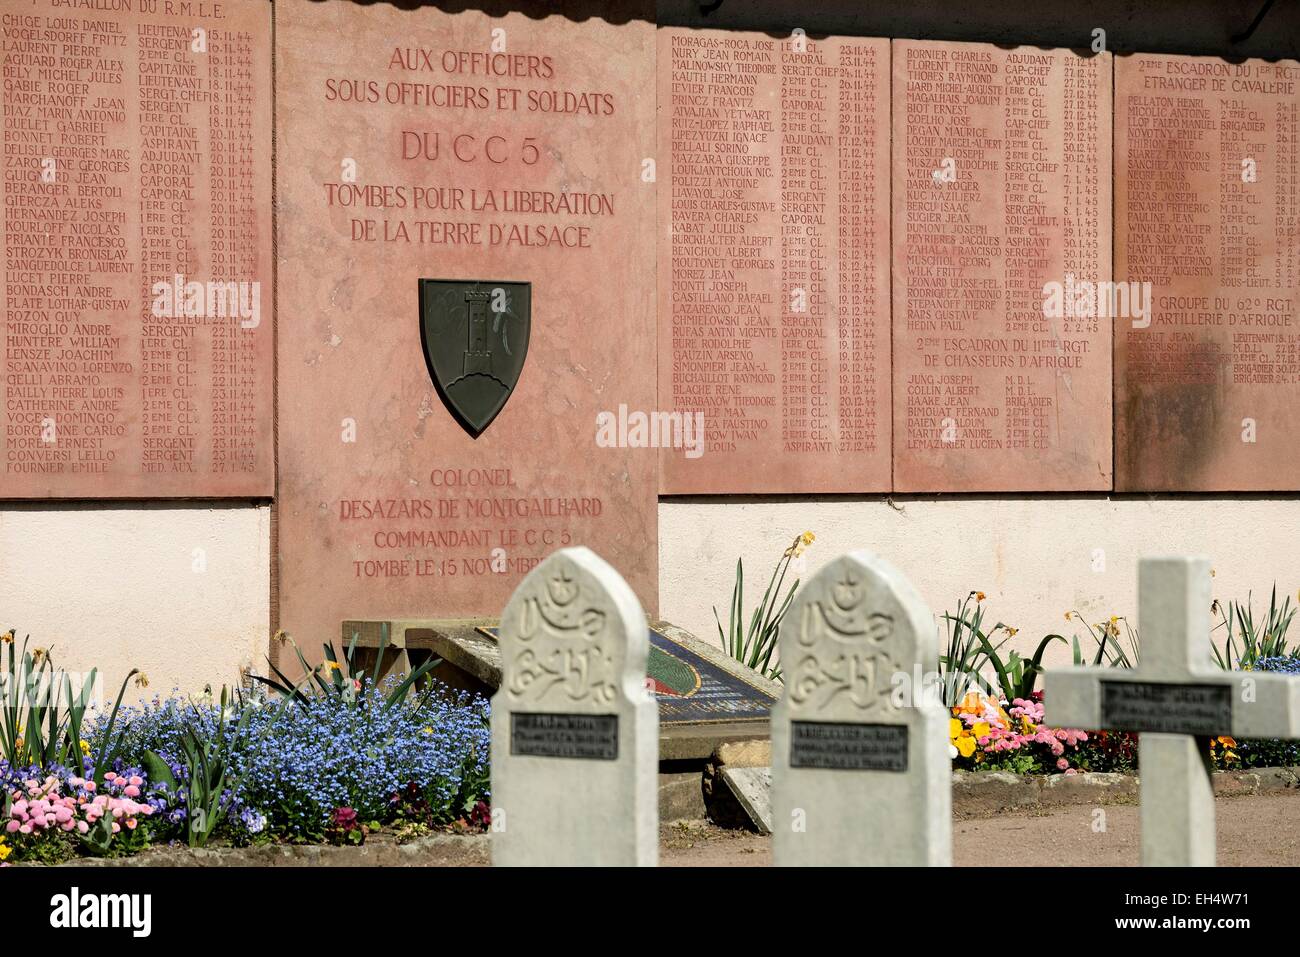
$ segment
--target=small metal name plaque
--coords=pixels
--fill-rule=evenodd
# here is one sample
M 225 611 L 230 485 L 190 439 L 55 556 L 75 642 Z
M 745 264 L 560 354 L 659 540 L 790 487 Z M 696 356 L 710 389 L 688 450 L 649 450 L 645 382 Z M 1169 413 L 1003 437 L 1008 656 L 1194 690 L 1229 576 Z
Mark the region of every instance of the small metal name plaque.
M 791 721 L 790 766 L 794 768 L 906 771 L 908 766 L 908 726 L 833 722 Z
M 618 716 L 553 713 L 516 712 L 511 714 L 511 751 L 513 755 L 550 757 L 589 760 L 615 760 L 618 756 Z
M 1133 731 L 1210 736 L 1230 733 L 1232 728 L 1231 687 L 1226 685 L 1194 685 L 1139 682 L 1112 682 L 1102 681 L 1102 724 L 1107 728 Z

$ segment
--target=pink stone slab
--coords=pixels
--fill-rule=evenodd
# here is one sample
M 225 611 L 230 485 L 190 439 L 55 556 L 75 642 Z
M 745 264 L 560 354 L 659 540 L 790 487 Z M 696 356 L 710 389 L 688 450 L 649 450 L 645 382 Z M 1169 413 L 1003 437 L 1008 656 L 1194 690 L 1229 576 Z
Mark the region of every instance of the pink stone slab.
M 5 20 L 4 177 L 0 179 L 0 232 L 4 245 L 0 306 L 0 499 L 222 497 L 270 496 L 274 489 L 270 4 L 257 0 L 226 0 L 218 4 L 161 4 L 159 13 L 105 10 L 49 0 L 0 0 Z M 198 292 L 187 311 L 161 292 L 191 283 Z M 221 299 L 215 281 L 235 297 Z
M 657 607 L 656 455 L 652 448 L 599 447 L 596 416 L 620 408 L 650 410 L 654 401 L 654 184 L 641 181 L 645 160 L 654 156 L 653 24 L 505 15 L 290 0 L 277 4 L 280 352 L 279 621 L 303 645 L 337 636 L 341 620 L 498 615 L 526 572 L 557 547 L 586 544 L 619 570 L 650 612 Z M 519 383 L 501 413 L 476 440 L 455 421 L 435 391 L 422 351 L 417 284 L 421 278 L 531 282 L 531 336 Z M 491 244 L 492 227 L 583 227 L 582 247 Z M 606 194 L 613 213 L 513 212 L 524 198 L 546 201 L 544 194 Z M 420 222 L 451 223 L 435 236 L 473 240 L 463 229 L 481 223 L 477 242 L 419 241 Z M 484 60 L 499 37 L 511 59 Z M 424 142 L 437 133 L 437 159 L 425 158 Z
M 894 489 L 905 492 L 1037 491 L 1104 490 L 1111 486 L 1111 328 L 1107 319 L 1069 315 L 1049 317 L 1044 308 L 1044 284 L 1110 280 L 1111 59 L 1108 53 L 1088 58 L 1066 50 L 1023 47 L 1009 50 L 985 44 L 899 40 L 893 42 L 893 361 Z
M 1151 284 L 1150 325 L 1118 324 L 1115 340 L 1116 485 L 1126 491 L 1251 491 L 1300 489 L 1300 65 L 1297 61 L 1228 63 L 1214 58 L 1137 54 L 1116 60 L 1116 279 Z
M 659 31 L 658 87 L 659 93 L 659 406 L 664 411 L 700 415 L 705 437 L 702 449 L 669 448 L 661 455 L 661 488 L 664 493 L 879 492 L 890 488 L 889 241 L 889 41 L 863 38 L 782 39 L 759 33 L 664 28 Z

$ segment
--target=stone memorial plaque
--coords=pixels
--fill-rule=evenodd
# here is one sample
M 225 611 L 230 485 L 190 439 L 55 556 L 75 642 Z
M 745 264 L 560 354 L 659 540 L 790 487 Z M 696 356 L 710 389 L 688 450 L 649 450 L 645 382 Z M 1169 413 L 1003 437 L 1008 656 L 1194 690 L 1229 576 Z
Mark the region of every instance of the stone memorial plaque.
M 703 445 L 663 441 L 661 490 L 666 493 L 868 492 L 890 489 L 889 190 L 888 40 L 864 38 L 777 38 L 760 33 L 665 28 L 659 31 L 658 89 L 659 99 L 659 406 L 703 430 Z
M 1086 56 L 1062 49 L 1002 48 L 984 44 L 900 40 L 893 43 L 893 344 L 894 488 L 906 492 L 955 491 L 1107 490 L 1111 487 L 1111 321 L 1097 305 L 1098 291 L 1111 280 L 1111 55 Z
M 791 721 L 789 766 L 793 768 L 817 768 L 822 769 L 906 771 L 908 764 L 908 727 L 903 725 L 862 724 L 858 723 Z
M 1232 730 L 1232 688 L 1226 685 L 1167 684 L 1144 682 L 1113 681 L 1101 683 L 1103 726 L 1107 728 L 1172 734 L 1213 735 L 1225 734 Z
M 618 715 L 591 715 L 533 712 L 511 713 L 511 755 L 553 757 L 588 760 L 616 760 L 618 756 Z
M 654 407 L 654 364 L 654 184 L 641 181 L 643 161 L 654 155 L 654 24 L 640 20 L 445 12 L 436 8 L 286 0 L 276 4 L 280 297 L 285 316 L 279 343 L 279 512 L 280 626 L 300 638 L 336 634 L 341 619 L 497 615 L 525 574 L 555 549 L 580 543 L 596 549 L 620 569 L 648 608 L 657 604 L 657 452 L 599 442 L 601 414 Z M 425 346 L 451 361 L 449 379 L 469 373 L 514 383 L 503 403 L 467 428 L 440 394 Z M 424 323 L 421 281 L 460 282 L 489 295 Z M 510 300 L 498 311 L 493 292 L 500 287 Z
M 5 251 L 0 300 L 0 498 L 269 496 L 273 491 L 273 304 L 271 290 L 270 4 L 256 0 L 230 0 L 217 4 L 77 4 L 47 0 L 1 0 L 4 48 L 4 175 L 0 180 L 0 227 Z
M 1115 342 L 1116 488 L 1129 491 L 1300 490 L 1300 427 L 1294 414 L 1300 399 L 1300 63 L 1137 54 L 1120 58 L 1115 64 L 1116 228 L 1116 278 L 1148 290 L 1151 306 L 1147 319 L 1117 322 Z

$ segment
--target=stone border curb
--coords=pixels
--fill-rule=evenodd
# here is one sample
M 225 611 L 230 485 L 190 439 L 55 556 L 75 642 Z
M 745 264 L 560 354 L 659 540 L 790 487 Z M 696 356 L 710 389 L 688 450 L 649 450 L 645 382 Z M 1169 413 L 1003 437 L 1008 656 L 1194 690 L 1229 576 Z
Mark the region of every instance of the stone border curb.
M 374 841 L 358 847 L 338 847 L 330 845 L 266 845 L 242 848 L 224 847 L 196 849 L 180 846 L 151 847 L 136 855 L 119 858 L 77 858 L 59 866 L 72 867 L 359 867 L 385 866 L 389 867 L 490 865 L 490 849 L 487 835 L 432 834 L 424 836 L 401 845 L 386 841 Z
M 1119 804 L 1137 804 L 1141 777 L 1133 774 L 1084 772 L 1073 775 L 1018 775 L 1006 772 L 973 772 L 960 770 L 953 773 L 953 815 L 959 819 L 984 817 L 1010 810 L 1048 809 L 1065 806 Z M 1237 797 L 1300 790 L 1300 767 L 1271 767 L 1237 771 L 1214 772 L 1213 779 L 1215 795 L 1219 797 Z

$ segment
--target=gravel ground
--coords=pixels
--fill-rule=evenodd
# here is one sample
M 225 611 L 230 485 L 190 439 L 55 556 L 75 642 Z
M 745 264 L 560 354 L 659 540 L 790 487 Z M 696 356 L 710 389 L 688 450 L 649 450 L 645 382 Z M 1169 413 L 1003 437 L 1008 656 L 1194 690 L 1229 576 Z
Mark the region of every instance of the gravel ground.
M 1105 807 L 1105 832 L 1093 832 L 1093 807 L 1079 806 L 1027 813 L 1010 812 L 986 819 L 953 822 L 954 865 L 977 866 L 1006 863 L 1008 847 L 1016 848 L 1015 860 L 1034 866 L 1137 866 L 1139 862 L 1139 810 L 1137 806 L 1120 805 Z M 1300 793 L 1223 798 L 1216 802 L 1218 863 L 1223 866 L 1300 866 Z M 703 822 L 682 822 L 662 826 L 661 866 L 763 866 L 771 864 L 770 838 L 744 832 L 722 830 Z

